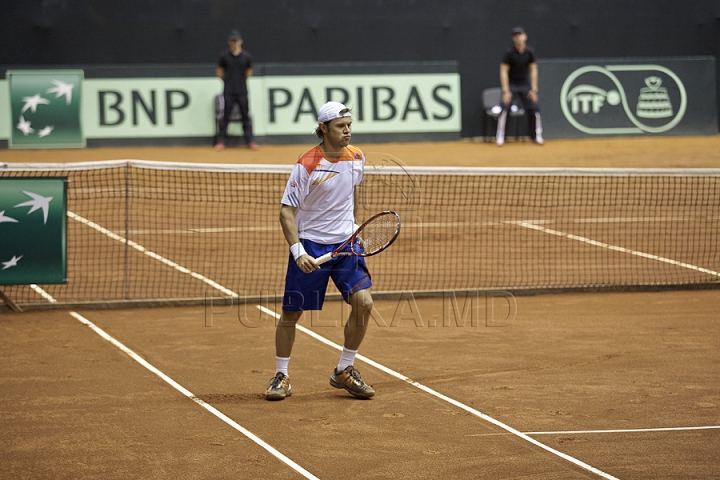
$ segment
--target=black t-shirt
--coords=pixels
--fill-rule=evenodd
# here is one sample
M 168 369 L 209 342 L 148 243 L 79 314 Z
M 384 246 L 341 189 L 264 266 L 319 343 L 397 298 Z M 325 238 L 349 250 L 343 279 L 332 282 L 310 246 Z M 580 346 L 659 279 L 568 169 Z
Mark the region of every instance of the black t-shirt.
M 535 54 L 532 48 L 526 46 L 525 50 L 521 54 L 514 46 L 509 50 L 507 51 L 503 57 L 502 63 L 510 66 L 508 74 L 509 82 L 510 85 L 520 85 L 525 86 L 530 84 L 528 72 L 529 72 L 529 65 L 536 62 Z
M 233 55 L 229 50 L 222 54 L 217 65 L 224 69 L 224 94 L 234 94 L 244 96 L 248 94 L 246 82 L 246 72 L 248 68 L 252 68 L 252 55 L 243 49 L 238 56 Z

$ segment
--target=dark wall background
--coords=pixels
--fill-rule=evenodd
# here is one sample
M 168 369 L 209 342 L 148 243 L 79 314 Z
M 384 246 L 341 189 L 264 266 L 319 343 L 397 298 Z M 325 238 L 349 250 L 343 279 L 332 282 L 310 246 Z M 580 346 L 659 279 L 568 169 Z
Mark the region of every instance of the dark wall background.
M 253 1 L 207 0 L 0 0 L 0 66 L 69 66 L 121 64 L 208 64 L 208 75 L 214 75 L 212 67 L 232 27 L 242 30 L 246 47 L 258 63 L 291 62 L 397 61 L 458 60 L 462 80 L 463 102 L 463 137 L 481 134 L 481 89 L 498 85 L 498 66 L 503 52 L 511 44 L 510 29 L 519 24 L 528 32 L 529 42 L 540 58 L 655 57 L 711 55 L 720 58 L 720 0 L 441 0 L 257 0 Z

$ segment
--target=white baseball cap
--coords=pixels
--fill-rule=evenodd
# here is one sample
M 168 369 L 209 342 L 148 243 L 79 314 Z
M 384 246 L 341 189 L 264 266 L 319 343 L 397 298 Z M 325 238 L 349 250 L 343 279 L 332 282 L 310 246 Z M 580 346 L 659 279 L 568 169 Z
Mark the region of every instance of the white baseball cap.
M 352 115 L 348 108 L 343 104 L 339 102 L 331 101 L 324 104 L 320 109 L 318 113 L 318 123 L 324 123 L 332 120 L 337 118 L 348 117 L 352 116 Z M 342 110 L 347 110 L 341 114 Z

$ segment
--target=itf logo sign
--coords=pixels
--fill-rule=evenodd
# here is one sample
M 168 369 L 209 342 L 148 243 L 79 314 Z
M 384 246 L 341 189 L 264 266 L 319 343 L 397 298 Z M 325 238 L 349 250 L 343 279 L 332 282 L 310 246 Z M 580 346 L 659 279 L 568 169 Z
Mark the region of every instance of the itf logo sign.
M 670 130 L 682 120 L 687 108 L 687 96 L 685 87 L 679 77 L 672 71 L 660 65 L 610 65 L 602 66 L 590 65 L 579 68 L 570 74 L 563 84 L 560 96 L 562 112 L 569 123 L 578 130 L 591 135 L 614 134 L 664 133 Z
M 84 75 L 82 70 L 9 71 L 7 75 L 9 82 L 11 125 L 10 148 L 80 148 L 86 146 L 81 124 L 81 87 Z

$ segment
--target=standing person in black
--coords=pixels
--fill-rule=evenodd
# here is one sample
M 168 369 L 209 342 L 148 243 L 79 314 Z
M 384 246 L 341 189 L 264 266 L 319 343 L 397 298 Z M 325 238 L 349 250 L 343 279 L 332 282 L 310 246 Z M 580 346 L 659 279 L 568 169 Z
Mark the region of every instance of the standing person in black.
M 527 113 L 529 134 L 535 144 L 543 145 L 542 128 L 538 104 L 538 73 L 535 52 L 526 44 L 527 36 L 523 28 L 517 27 L 512 29 L 513 47 L 505 53 L 500 66 L 500 79 L 502 91 L 502 111 L 498 119 L 498 125 L 496 137 L 497 145 L 502 146 L 505 140 L 505 131 L 507 123 L 507 116 L 514 98 L 518 98 Z
M 250 53 L 242 49 L 243 40 L 238 30 L 233 30 L 228 39 L 229 49 L 223 53 L 218 62 L 216 73 L 219 78 L 223 80 L 224 86 L 223 96 L 224 100 L 224 113 L 219 125 L 218 137 L 214 148 L 218 151 L 224 150 L 225 145 L 228 121 L 234 105 L 238 104 L 242 122 L 244 135 L 250 149 L 257 150 L 258 146 L 253 136 L 251 118 L 249 112 L 248 90 L 246 80 L 252 76 L 253 71 L 252 67 L 253 61 Z

